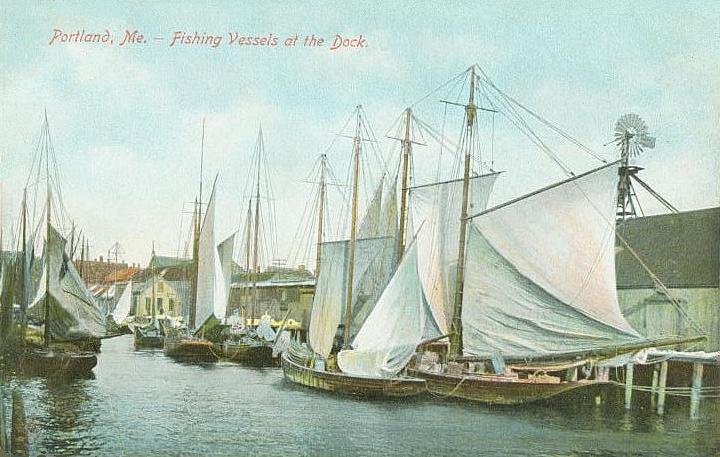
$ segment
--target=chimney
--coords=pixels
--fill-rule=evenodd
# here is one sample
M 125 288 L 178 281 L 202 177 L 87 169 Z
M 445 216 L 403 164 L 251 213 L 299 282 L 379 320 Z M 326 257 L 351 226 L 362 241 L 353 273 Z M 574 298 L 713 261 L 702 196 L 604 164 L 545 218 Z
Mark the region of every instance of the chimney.
M 99 256 L 99 262 L 102 263 L 103 261 L 103 256 Z

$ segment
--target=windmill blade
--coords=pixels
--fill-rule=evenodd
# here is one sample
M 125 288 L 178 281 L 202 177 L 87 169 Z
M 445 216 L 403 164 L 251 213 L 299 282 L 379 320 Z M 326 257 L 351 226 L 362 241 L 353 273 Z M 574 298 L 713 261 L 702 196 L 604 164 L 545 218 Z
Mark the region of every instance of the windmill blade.
M 655 146 L 656 138 L 648 135 L 641 135 L 643 136 L 638 136 L 637 140 L 638 144 L 645 148 L 653 149 Z

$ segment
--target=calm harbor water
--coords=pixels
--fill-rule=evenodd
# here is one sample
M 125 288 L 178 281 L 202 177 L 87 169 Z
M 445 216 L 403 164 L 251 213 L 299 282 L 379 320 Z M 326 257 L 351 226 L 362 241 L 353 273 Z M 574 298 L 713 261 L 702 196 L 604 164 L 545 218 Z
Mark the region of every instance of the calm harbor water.
M 23 391 L 32 455 L 73 456 L 111 456 L 358 455 L 450 455 L 599 456 L 718 455 L 720 443 L 720 401 L 703 401 L 701 420 L 689 421 L 687 401 L 669 398 L 667 415 L 661 419 L 644 406 L 647 399 L 638 393 L 632 413 L 626 413 L 619 403 L 621 395 L 613 395 L 599 408 L 589 401 L 518 408 L 494 408 L 428 399 L 400 402 L 365 401 L 336 397 L 287 384 L 280 369 L 250 369 L 228 362 L 199 366 L 178 363 L 164 357 L 161 351 L 134 352 L 131 335 L 105 341 L 93 378 L 58 382 L 39 379 L 6 379 L 6 386 Z

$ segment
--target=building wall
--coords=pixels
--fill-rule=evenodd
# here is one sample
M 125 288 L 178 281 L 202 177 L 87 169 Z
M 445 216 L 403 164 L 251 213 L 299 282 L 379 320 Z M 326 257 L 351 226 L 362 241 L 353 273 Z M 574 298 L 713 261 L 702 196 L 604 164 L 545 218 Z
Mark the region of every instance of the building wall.
M 618 289 L 618 297 L 621 308 L 626 318 L 637 331 L 648 337 L 657 337 L 673 335 L 696 335 L 697 333 L 688 321 L 667 297 L 652 288 Z M 720 351 L 720 288 L 678 288 L 670 290 L 673 297 L 684 310 L 692 321 L 699 324 L 706 332 L 708 341 L 698 349 L 709 351 Z
M 156 278 L 155 283 L 155 296 L 157 313 L 178 317 L 184 316 L 181 297 L 170 283 L 160 278 Z M 139 294 L 134 295 L 136 310 L 136 315 L 147 316 L 152 315 L 152 302 L 153 292 L 152 281 L 148 280 Z
M 278 286 L 258 287 L 258 304 L 255 313 L 257 317 L 267 312 L 274 319 L 282 319 L 289 309 L 290 313 L 288 317 L 302 323 L 304 329 L 309 322 L 314 290 L 314 286 L 304 285 L 276 285 Z M 229 315 L 240 308 L 248 316 L 254 302 L 254 293 L 252 287 L 241 285 L 232 287 L 228 308 Z

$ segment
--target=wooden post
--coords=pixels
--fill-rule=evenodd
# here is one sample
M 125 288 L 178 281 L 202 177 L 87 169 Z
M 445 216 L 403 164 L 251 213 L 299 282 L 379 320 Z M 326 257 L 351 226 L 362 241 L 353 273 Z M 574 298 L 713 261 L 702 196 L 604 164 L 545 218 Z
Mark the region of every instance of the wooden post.
M 660 368 L 656 363 L 653 367 L 652 383 L 651 392 L 651 407 L 655 408 L 656 401 L 657 391 L 659 372 Z
M 625 389 L 625 409 L 629 410 L 631 408 L 632 390 L 633 381 L 634 363 L 628 363 L 626 367 L 625 374 L 626 378 Z
M 692 384 L 690 406 L 690 419 L 699 419 L 699 409 L 701 393 L 703 372 L 704 365 L 700 362 L 695 362 L 693 365 L 693 369 Z
M 663 361 L 660 365 L 660 370 L 659 383 L 657 405 L 657 414 L 662 416 L 664 413 L 665 400 L 666 392 L 666 386 L 668 367 L 668 361 Z
M 572 367 L 574 368 L 569 368 L 567 371 L 567 380 L 570 381 L 577 381 L 578 379 L 578 372 L 577 367 Z
M 29 455 L 28 448 L 28 440 L 25 419 L 24 406 L 22 398 L 19 391 L 15 390 L 12 394 L 13 405 L 11 431 L 11 452 L 13 456 L 25 457 Z

